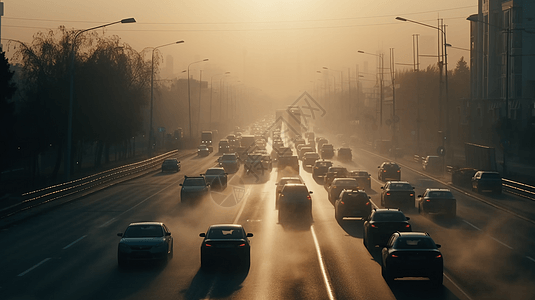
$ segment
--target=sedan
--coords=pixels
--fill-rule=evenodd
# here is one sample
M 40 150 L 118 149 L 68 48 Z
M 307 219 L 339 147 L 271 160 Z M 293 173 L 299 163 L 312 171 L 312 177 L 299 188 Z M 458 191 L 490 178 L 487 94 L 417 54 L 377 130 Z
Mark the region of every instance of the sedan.
M 167 158 L 169 159 L 165 159 L 162 163 L 161 170 L 162 172 L 169 171 L 179 172 L 181 168 L 181 166 L 180 161 L 179 161 L 175 158 Z
M 206 271 L 211 269 L 219 264 L 225 263 L 231 268 L 235 268 L 248 271 L 250 267 L 250 242 L 248 238 L 253 236 L 252 232 L 247 234 L 242 225 L 234 224 L 219 224 L 217 225 L 211 225 L 206 233 L 200 233 L 199 236 L 204 238 L 201 247 L 201 268 Z
M 403 208 L 414 207 L 415 199 L 414 187 L 408 182 L 404 181 L 388 181 L 381 189 L 381 205 L 386 208 L 390 207 L 393 208 Z
M 226 188 L 228 180 L 228 173 L 226 173 L 224 168 L 220 167 L 213 167 L 215 168 L 210 168 L 203 174 L 200 176 L 204 176 L 206 183 L 210 185 L 212 189 L 215 189 L 222 190 Z
M 439 249 L 441 245 L 435 243 L 428 233 L 421 232 L 396 232 L 390 238 L 386 246 L 382 250 L 382 274 L 385 280 L 390 283 L 396 278 L 407 277 L 428 277 L 434 285 L 440 286 L 443 282 L 443 257 Z
M 449 189 L 428 188 L 423 195 L 419 195 L 416 201 L 416 205 L 419 213 L 437 215 L 443 215 L 447 217 L 454 218 L 456 215 L 456 200 L 454 196 Z
M 125 267 L 129 262 L 136 261 L 159 260 L 166 262 L 173 256 L 173 239 L 166 225 L 159 222 L 138 222 L 129 224 L 124 233 L 116 234 L 121 237 L 118 247 L 118 263 L 119 267 Z

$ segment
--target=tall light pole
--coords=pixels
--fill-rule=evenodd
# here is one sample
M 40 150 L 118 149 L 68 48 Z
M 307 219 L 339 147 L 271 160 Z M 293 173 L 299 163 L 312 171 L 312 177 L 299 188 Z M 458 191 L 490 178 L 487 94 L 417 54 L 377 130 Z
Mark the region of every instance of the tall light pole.
M 377 54 L 370 53 L 362 51 L 363 50 L 358 50 L 358 53 L 371 55 L 375 56 L 379 58 L 379 64 L 380 64 L 379 68 L 380 74 L 379 72 L 380 90 L 380 122 L 379 127 L 382 127 L 383 111 L 384 91 L 383 92 L 384 78 L 384 74 L 383 76 L 384 68 L 384 57 L 383 53 Z
M 445 124 L 440 125 L 444 127 L 443 132 L 445 131 L 445 137 L 443 137 L 443 143 L 446 138 L 446 145 L 449 147 L 452 134 L 449 132 L 450 128 L 449 123 L 449 97 L 448 78 L 448 74 L 447 51 L 447 46 L 446 33 L 444 29 L 440 27 L 427 24 L 408 19 L 400 17 L 396 17 L 395 19 L 400 21 L 409 22 L 431 28 L 436 29 L 442 33 L 443 37 L 443 43 L 442 47 L 444 59 L 443 57 L 443 64 L 445 72 L 444 74 L 445 86 L 445 120 Z M 446 153 L 452 153 L 451 150 Z M 449 150 L 453 149 L 448 149 Z
M 154 54 L 156 49 L 167 46 L 182 43 L 185 41 L 181 40 L 175 42 L 162 45 L 155 47 L 153 47 L 151 55 L 151 94 L 150 111 L 149 132 L 148 158 L 152 157 L 153 135 L 153 105 L 154 75 Z
M 212 129 L 212 106 L 213 88 L 213 77 L 219 76 L 223 76 L 229 74 L 230 74 L 230 72 L 226 72 L 222 74 L 218 74 L 211 76 L 210 83 L 210 107 L 209 124 L 209 129 Z
M 137 21 L 133 18 L 122 19 L 122 20 L 82 30 L 77 31 L 72 40 L 71 53 L 70 81 L 69 102 L 68 122 L 67 133 L 67 148 L 65 161 L 64 165 L 65 171 L 65 177 L 67 181 L 70 180 L 71 175 L 72 145 L 72 123 L 73 113 L 74 91 L 74 78 L 75 58 L 75 54 L 76 40 L 82 33 L 116 24 L 121 23 L 134 23 Z
M 188 79 L 187 83 L 188 91 L 188 100 L 189 114 L 188 112 L 189 118 L 189 135 L 191 140 L 193 139 L 192 128 L 191 106 L 191 102 L 190 85 L 190 73 L 189 75 L 190 65 L 198 63 L 207 61 L 210 59 L 204 59 L 202 60 L 193 62 L 189 64 L 187 69 L 188 73 Z

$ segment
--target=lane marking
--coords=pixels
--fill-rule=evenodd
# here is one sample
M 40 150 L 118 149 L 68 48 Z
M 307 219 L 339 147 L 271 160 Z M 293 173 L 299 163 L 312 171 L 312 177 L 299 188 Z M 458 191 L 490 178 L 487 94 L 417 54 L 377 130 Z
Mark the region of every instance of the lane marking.
M 534 262 L 535 262 L 535 259 L 529 256 L 527 256 L 525 257 Z
M 480 231 L 482 230 L 476 226 L 465 220 L 462 221 L 466 223 L 467 223 L 467 224 L 476 229 Z
M 21 277 L 27 274 L 28 273 L 41 265 L 51 259 L 52 258 L 47 258 L 45 259 L 32 267 L 23 272 L 18 275 L 18 277 Z
M 510 246 L 491 236 L 489 234 L 488 236 L 497 242 L 510 249 L 511 250 L 512 250 L 514 249 Z
M 251 188 L 246 190 L 246 195 L 244 201 L 243 199 L 242 205 L 238 213 L 233 221 L 233 224 L 237 224 L 237 222 L 241 216 L 242 213 L 245 207 L 245 205 L 250 195 Z
M 465 292 L 450 278 L 444 273 L 443 272 L 443 276 L 455 286 L 467 299 L 472 300 L 472 298 Z
M 334 296 L 332 287 L 327 274 L 325 265 L 322 257 L 321 252 L 314 228 L 314 225 L 310 225 L 312 226 L 310 227 L 315 246 L 318 257 L 319 262 L 327 292 L 330 300 L 334 300 L 335 298 Z
M 80 238 L 71 243 L 63 248 L 63 250 L 67 249 L 76 243 L 80 241 L 86 237 L 88 235 L 85 235 Z

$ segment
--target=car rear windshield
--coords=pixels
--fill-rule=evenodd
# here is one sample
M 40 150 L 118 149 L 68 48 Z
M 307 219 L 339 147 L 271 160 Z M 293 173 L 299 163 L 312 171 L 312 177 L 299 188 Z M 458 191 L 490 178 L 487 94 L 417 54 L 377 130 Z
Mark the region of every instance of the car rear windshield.
M 307 186 L 285 186 L 282 191 L 284 195 L 308 195 L 308 191 L 306 187 Z
M 218 169 L 210 169 L 208 170 L 207 170 L 205 174 L 208 175 L 224 175 L 224 170 Z
M 453 194 L 449 191 L 431 191 L 428 193 L 428 197 L 433 198 L 454 198 Z
M 395 170 L 399 169 L 399 166 L 395 164 L 386 164 L 382 167 L 385 169 L 397 169 Z
M 364 177 L 368 177 L 370 175 L 366 172 L 352 172 L 350 173 L 354 176 Z
M 393 183 L 388 187 L 392 190 L 413 190 L 412 186 L 410 184 L 406 183 Z
M 369 200 L 366 194 L 360 193 L 345 193 L 342 200 L 344 201 L 357 202 L 366 202 Z
M 376 221 L 388 221 L 395 222 L 406 221 L 406 218 L 404 214 L 400 212 L 376 212 L 371 220 Z
M 316 166 L 319 167 L 330 167 L 332 166 L 332 162 L 326 162 L 322 161 L 320 162 L 316 162 Z
M 436 245 L 431 238 L 423 237 L 422 238 L 416 237 L 401 237 L 403 238 L 398 238 L 394 246 L 394 248 L 399 249 L 437 249 Z
M 244 233 L 242 229 L 230 228 L 225 228 L 221 229 L 210 229 L 207 235 L 207 238 L 212 239 L 241 239 L 245 237 Z
M 205 182 L 204 178 L 187 178 L 186 180 L 185 178 L 183 185 L 188 186 L 205 186 L 206 184 L 206 180 Z
M 162 237 L 163 235 L 163 230 L 161 226 L 157 225 L 134 225 L 128 227 L 124 234 L 125 239 L 126 238 L 131 238 L 152 237 Z
M 234 155 L 223 155 L 221 158 L 221 160 L 226 161 L 236 161 L 237 159 L 238 158 Z
M 336 180 L 333 184 L 339 185 L 342 186 L 353 186 L 358 185 L 357 181 L 354 179 L 343 179 L 341 180 Z
M 497 173 L 482 173 L 481 178 L 486 179 L 501 179 L 500 175 Z

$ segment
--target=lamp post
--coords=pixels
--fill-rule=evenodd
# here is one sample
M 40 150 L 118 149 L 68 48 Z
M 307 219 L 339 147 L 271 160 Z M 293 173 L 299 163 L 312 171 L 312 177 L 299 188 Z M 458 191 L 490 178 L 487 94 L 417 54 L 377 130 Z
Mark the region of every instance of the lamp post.
M 218 74 L 211 76 L 210 82 L 210 107 L 209 124 L 209 128 L 212 129 L 212 105 L 213 87 L 213 77 L 219 76 L 223 76 L 229 74 L 230 74 L 230 72 L 226 72 L 222 74 Z
M 449 99 L 448 76 L 447 50 L 446 33 L 443 28 L 423 23 L 408 19 L 400 17 L 396 17 L 395 19 L 400 21 L 409 22 L 431 28 L 436 29 L 442 33 L 443 37 L 443 61 L 442 65 L 444 66 L 445 96 L 445 124 L 441 124 L 444 128 L 443 133 L 445 130 L 445 135 L 442 142 L 446 139 L 446 146 L 450 146 L 451 134 L 449 131 L 450 128 L 449 123 Z M 450 150 L 446 153 L 452 153 Z M 442 116 L 442 113 L 439 114 Z
M 185 41 L 181 40 L 175 42 L 162 45 L 155 47 L 153 47 L 151 55 L 151 98 L 150 111 L 149 132 L 148 158 L 152 157 L 153 133 L 153 104 L 154 74 L 154 54 L 156 49 L 167 46 L 182 43 Z
M 380 118 L 380 122 L 379 126 L 382 127 L 383 111 L 384 91 L 383 92 L 384 78 L 383 74 L 384 66 L 384 57 L 383 53 L 378 54 L 368 53 L 370 52 L 365 52 L 361 50 L 356 51 L 362 54 L 372 55 L 378 57 L 380 66 L 379 65 L 380 74 L 379 72 L 380 90 Z
M 73 113 L 74 91 L 74 79 L 75 57 L 75 52 L 76 40 L 82 33 L 116 24 L 121 23 L 134 23 L 137 21 L 133 18 L 122 19 L 122 20 L 82 30 L 79 30 L 74 36 L 72 41 L 71 56 L 70 79 L 69 104 L 68 118 L 67 137 L 67 146 L 66 157 L 64 165 L 65 171 L 65 176 L 67 181 L 70 180 L 71 173 L 72 139 L 72 123 Z
M 188 91 L 188 104 L 189 110 L 188 114 L 189 118 L 189 135 L 191 140 L 193 139 L 192 130 L 192 126 L 191 107 L 191 103 L 190 84 L 190 74 L 189 76 L 190 65 L 198 63 L 207 61 L 210 59 L 204 59 L 202 60 L 193 62 L 188 65 L 187 71 L 188 79 L 187 83 Z

